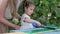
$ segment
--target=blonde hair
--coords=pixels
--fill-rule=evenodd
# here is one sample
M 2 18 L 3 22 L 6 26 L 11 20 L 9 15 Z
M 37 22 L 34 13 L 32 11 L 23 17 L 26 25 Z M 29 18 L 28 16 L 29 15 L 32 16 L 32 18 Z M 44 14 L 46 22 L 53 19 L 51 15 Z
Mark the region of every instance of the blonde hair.
M 16 13 L 17 12 L 16 9 L 17 0 L 9 0 L 9 1 L 11 8 L 11 14 L 13 18 L 17 16 Z

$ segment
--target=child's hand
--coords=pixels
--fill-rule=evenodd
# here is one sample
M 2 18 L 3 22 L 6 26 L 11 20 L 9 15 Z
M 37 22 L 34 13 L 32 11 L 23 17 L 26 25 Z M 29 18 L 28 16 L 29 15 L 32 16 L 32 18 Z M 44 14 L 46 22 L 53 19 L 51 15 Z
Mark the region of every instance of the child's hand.
M 36 23 L 40 26 L 42 24 L 39 22 Z
M 41 24 L 41 23 L 37 21 L 35 21 L 38 25 L 39 27 Z
M 39 24 L 38 24 L 35 22 L 33 22 L 32 25 L 37 28 L 41 25 Z
M 35 27 L 37 27 L 39 25 L 35 22 L 34 22 L 31 24 Z

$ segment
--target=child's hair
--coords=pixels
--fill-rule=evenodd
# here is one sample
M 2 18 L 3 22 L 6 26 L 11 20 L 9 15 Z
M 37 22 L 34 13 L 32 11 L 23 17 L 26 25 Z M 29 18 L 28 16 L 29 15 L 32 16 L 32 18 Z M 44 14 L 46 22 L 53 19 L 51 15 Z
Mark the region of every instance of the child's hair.
M 31 1 L 29 1 L 25 0 L 23 3 L 23 11 L 25 11 L 25 6 L 27 9 L 30 5 L 34 5 L 35 4 Z

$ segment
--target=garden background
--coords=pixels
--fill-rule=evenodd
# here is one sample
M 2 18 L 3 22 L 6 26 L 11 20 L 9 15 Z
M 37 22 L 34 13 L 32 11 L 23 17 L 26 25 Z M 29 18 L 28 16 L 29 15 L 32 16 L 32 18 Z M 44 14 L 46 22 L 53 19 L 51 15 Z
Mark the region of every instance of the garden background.
M 46 25 L 47 24 L 54 24 L 58 26 L 60 26 L 60 0 L 31 0 L 33 1 L 35 5 L 35 9 L 33 14 L 30 16 L 31 18 L 40 22 L 41 22 L 41 23 Z M 19 8 L 18 12 L 21 16 L 23 13 L 23 5 L 21 4 Z

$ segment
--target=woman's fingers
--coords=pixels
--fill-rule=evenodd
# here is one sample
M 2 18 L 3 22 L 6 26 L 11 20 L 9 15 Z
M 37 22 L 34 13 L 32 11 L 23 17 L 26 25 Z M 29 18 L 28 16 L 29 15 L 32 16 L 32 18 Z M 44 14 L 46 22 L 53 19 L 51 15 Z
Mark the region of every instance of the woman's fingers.
M 19 30 L 20 28 L 20 26 L 16 26 L 16 28 L 14 29 Z

